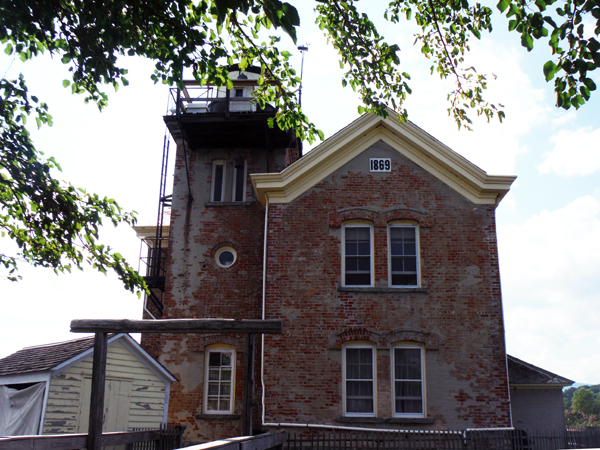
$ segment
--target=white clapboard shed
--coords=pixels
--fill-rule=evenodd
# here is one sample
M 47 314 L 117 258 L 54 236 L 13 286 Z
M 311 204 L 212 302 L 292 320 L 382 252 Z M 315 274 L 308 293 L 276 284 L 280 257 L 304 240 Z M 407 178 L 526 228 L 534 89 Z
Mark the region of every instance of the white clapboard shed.
M 76 433 L 86 433 L 88 428 L 92 371 L 93 337 L 26 348 L 0 360 L 0 436 Z M 106 386 L 103 431 L 128 431 L 138 428 L 157 428 L 167 420 L 170 384 L 177 379 L 144 350 L 127 334 L 117 334 L 109 337 L 106 373 Z

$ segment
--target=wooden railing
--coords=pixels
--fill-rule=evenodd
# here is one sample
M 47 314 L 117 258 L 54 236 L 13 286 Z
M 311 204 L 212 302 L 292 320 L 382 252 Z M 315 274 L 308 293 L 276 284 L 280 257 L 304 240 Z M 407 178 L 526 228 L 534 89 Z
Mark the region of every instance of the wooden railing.
M 185 447 L 185 450 L 271 450 L 282 450 L 288 434 L 284 431 L 277 431 L 254 436 L 239 437 L 213 441 L 208 443 Z
M 102 434 L 101 441 L 102 446 L 126 445 L 130 448 L 138 449 L 171 450 L 181 447 L 181 437 L 185 428 L 180 426 L 169 426 L 156 430 L 149 430 L 125 432 L 110 432 Z M 0 450 L 70 450 L 86 448 L 88 434 L 64 434 L 62 435 L 20 436 L 6 437 L 0 437 Z M 137 446 L 141 443 L 146 443 L 149 445 Z

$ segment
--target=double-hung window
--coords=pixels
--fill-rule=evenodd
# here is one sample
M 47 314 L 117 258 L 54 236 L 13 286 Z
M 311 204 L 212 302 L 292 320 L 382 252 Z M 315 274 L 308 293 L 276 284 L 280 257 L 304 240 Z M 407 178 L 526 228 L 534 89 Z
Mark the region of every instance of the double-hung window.
M 424 417 L 423 372 L 424 374 L 423 355 L 423 351 L 421 347 L 397 346 L 393 348 L 393 387 L 394 415 L 398 417 Z
M 221 160 L 213 161 L 212 175 L 211 194 L 211 202 L 220 202 L 224 201 L 225 189 L 225 171 L 226 165 L 225 161 Z
M 209 349 L 206 353 L 205 394 L 205 412 L 211 414 L 232 414 L 234 405 L 233 396 L 234 381 L 235 353 L 234 349 Z
M 413 225 L 393 225 L 389 227 L 389 253 L 390 257 L 389 266 L 390 286 L 415 287 L 419 286 L 418 247 L 418 236 L 417 227 Z
M 344 255 L 343 282 L 344 286 L 372 286 L 373 282 L 372 277 L 372 227 L 367 225 L 346 225 L 343 227 L 344 239 Z
M 344 382 L 345 404 L 345 415 L 350 416 L 375 416 L 375 371 L 374 348 L 370 346 L 363 346 L 357 345 L 344 347 Z
M 237 202 L 241 202 L 245 200 L 246 176 L 246 161 L 242 158 L 237 158 L 234 163 L 233 182 L 232 197 L 232 201 Z

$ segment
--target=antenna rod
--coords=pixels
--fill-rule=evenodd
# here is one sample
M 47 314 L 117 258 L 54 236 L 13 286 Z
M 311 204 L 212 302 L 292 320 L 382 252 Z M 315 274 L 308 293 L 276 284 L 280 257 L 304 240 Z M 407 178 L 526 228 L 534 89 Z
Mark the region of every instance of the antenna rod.
M 304 54 L 307 50 L 308 51 L 308 44 L 298 46 L 298 50 L 302 53 L 301 72 L 299 94 L 299 106 L 301 110 L 302 87 L 303 74 Z

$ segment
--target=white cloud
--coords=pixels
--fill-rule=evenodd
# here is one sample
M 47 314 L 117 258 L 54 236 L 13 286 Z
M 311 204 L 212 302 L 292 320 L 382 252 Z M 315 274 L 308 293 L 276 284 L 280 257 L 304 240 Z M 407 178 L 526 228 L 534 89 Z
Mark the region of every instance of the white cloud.
M 539 174 L 545 174 L 553 172 L 562 177 L 566 177 L 587 176 L 600 171 L 600 152 L 598 146 L 600 139 L 600 129 L 594 129 L 591 127 L 584 127 L 574 131 L 568 130 L 561 130 L 550 138 L 550 141 L 554 143 L 554 149 L 544 155 L 545 159 L 539 167 Z
M 600 314 L 600 202 L 598 198 L 589 195 L 577 199 L 564 207 L 554 211 L 542 211 L 522 224 L 499 227 L 498 232 L 508 352 L 527 361 L 580 382 L 600 383 L 600 361 L 597 344 L 599 337 L 597 318 Z

